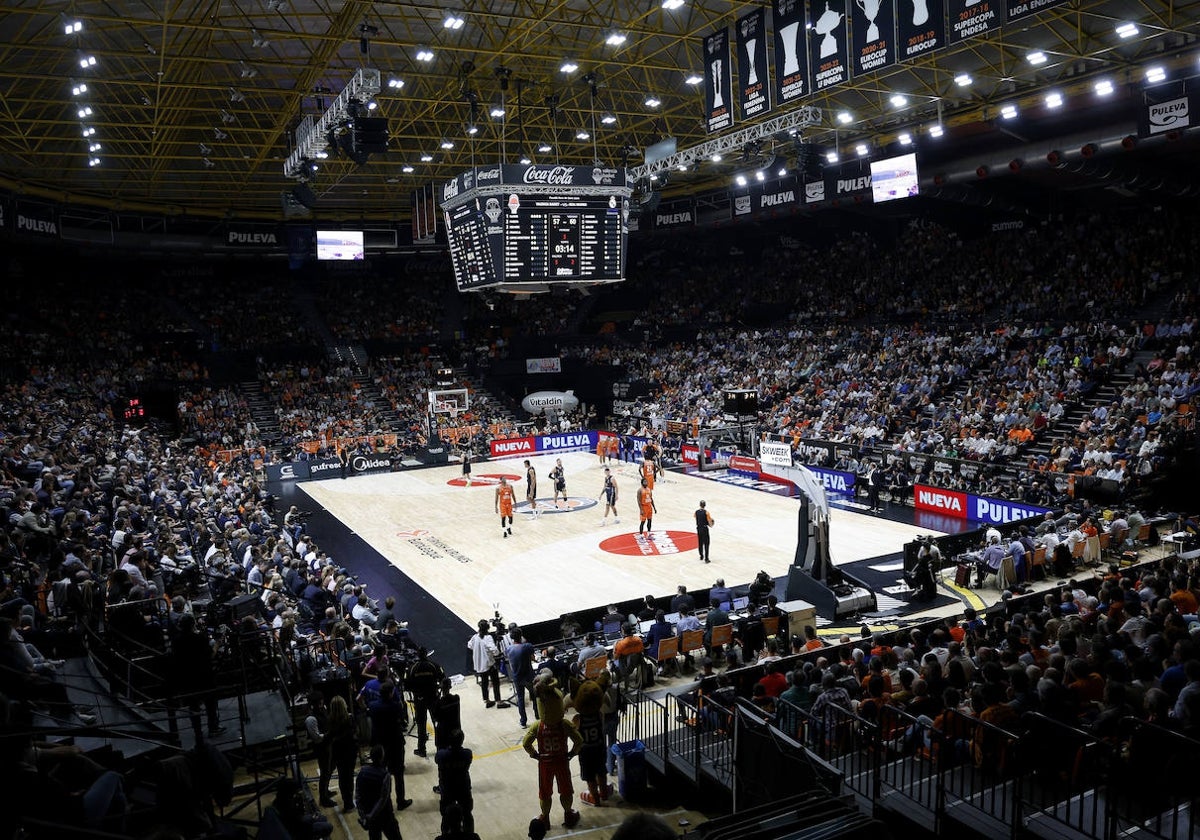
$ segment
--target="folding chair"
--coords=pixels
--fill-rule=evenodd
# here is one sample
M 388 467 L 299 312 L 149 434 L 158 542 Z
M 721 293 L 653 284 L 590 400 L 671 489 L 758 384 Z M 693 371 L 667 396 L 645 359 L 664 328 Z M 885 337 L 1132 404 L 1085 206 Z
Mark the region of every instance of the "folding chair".
M 674 668 L 679 651 L 679 639 L 676 635 L 659 641 L 655 657 L 659 667 L 663 669 Z
M 588 659 L 584 663 L 583 673 L 584 679 L 591 680 L 597 678 L 607 667 L 609 659 L 607 655 L 598 655 Z
M 731 643 L 732 639 L 733 627 L 732 622 L 712 628 L 709 644 L 709 649 L 710 655 L 715 651 Z
M 763 631 L 766 638 L 770 638 L 778 635 L 779 631 L 780 620 L 779 616 L 765 616 L 761 620 Z

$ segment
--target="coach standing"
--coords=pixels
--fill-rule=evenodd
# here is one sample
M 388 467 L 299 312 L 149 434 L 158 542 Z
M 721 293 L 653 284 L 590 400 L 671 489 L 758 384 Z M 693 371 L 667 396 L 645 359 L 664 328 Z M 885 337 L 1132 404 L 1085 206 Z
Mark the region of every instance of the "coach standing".
M 709 549 L 710 545 L 710 529 L 714 524 L 713 518 L 706 508 L 706 501 L 700 500 L 698 509 L 694 512 L 698 542 L 698 549 L 701 560 L 705 563 L 710 563 Z

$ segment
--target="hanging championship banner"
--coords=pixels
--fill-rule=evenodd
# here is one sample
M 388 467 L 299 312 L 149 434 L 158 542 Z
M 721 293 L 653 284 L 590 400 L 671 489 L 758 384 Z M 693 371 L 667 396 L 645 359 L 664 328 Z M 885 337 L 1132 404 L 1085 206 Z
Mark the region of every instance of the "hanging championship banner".
M 705 61 L 705 120 L 707 131 L 711 133 L 727 129 L 733 125 L 731 69 L 730 47 L 727 29 L 720 29 L 702 38 L 703 47 L 702 51 Z
M 897 28 L 897 51 L 899 60 L 907 60 L 944 48 L 947 42 L 944 0 L 897 0 L 896 18 Z
M 858 76 L 895 64 L 897 60 L 895 34 L 896 0 L 853 0 L 851 7 L 853 43 L 853 75 Z
M 823 11 L 813 20 L 811 29 L 810 64 L 813 90 L 818 91 L 847 82 L 849 77 L 846 14 L 846 0 L 825 0 Z M 814 4 L 813 13 L 816 14 L 818 6 Z
M 1008 23 L 1015 22 L 1054 7 L 1065 4 L 1068 0 L 1009 0 L 1005 21 Z
M 775 75 L 775 100 L 781 105 L 807 96 L 809 92 L 808 71 L 808 52 L 807 31 L 805 27 L 805 8 L 803 0 L 774 0 L 772 8 L 775 46 L 774 53 Z
M 739 103 L 744 120 L 769 113 L 771 105 L 767 64 L 765 16 L 765 10 L 760 8 L 738 19 L 735 26 L 737 45 L 739 76 Z
M 951 5 L 951 14 L 949 38 L 951 43 L 958 43 L 968 39 L 986 34 L 999 28 L 1002 22 L 1002 0 L 979 0 L 979 2 L 969 2 L 961 9 L 953 12 L 954 4 Z

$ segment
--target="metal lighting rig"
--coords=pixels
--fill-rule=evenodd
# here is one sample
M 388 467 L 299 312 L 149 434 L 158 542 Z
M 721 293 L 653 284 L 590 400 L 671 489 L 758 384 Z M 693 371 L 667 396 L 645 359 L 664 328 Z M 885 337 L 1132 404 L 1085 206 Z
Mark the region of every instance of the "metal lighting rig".
M 319 153 L 329 149 L 329 137 L 334 130 L 342 126 L 355 116 L 356 105 L 364 105 L 381 90 L 381 73 L 377 68 L 358 68 L 349 83 L 320 118 L 315 122 L 312 115 L 305 116 L 296 130 L 297 141 L 294 149 L 285 161 L 283 169 L 286 177 L 305 181 L 311 173 L 308 163 L 317 159 Z

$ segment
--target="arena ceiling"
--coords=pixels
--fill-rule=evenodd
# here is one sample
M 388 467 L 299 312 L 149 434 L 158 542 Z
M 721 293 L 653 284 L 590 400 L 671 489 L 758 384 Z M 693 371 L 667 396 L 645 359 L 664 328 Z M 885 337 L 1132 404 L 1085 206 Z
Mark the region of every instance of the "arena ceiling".
M 635 164 L 644 146 L 669 135 L 684 149 L 709 139 L 702 124 L 703 86 L 685 82 L 702 68 L 700 37 L 763 4 L 689 0 L 670 10 L 659 0 L 448 0 L 436 3 L 361 2 L 357 0 L 170 0 L 153 4 L 136 0 L 17 0 L 0 19 L 0 185 L 14 192 L 120 209 L 196 215 L 280 218 L 282 193 L 295 184 L 282 173 L 294 131 L 303 114 L 321 115 L 360 67 L 376 67 L 383 75 L 376 113 L 390 120 L 390 149 L 359 165 L 343 158 L 323 160 L 313 187 L 321 213 L 380 218 L 406 216 L 412 188 L 523 151 L 538 162 Z M 1098 107 L 1094 83 L 1111 79 L 1114 101 L 1140 102 L 1148 66 L 1159 65 L 1170 80 L 1197 74 L 1200 0 L 1075 0 L 920 59 L 857 78 L 804 100 L 823 109 L 824 125 L 803 132 L 813 142 L 846 150 L 861 142 L 883 149 L 903 132 L 933 146 L 928 127 L 939 122 L 962 143 L 994 125 L 1003 104 L 1019 103 L 1023 116 L 1049 118 L 1043 96 L 1058 90 L 1066 100 L 1054 128 L 1064 133 Z M 728 169 L 706 165 L 673 177 L 676 188 L 696 188 L 728 177 Z M 504 118 L 488 116 L 506 78 Z M 468 140 L 472 96 L 478 104 L 478 134 Z M 1136 23 L 1137 34 L 1121 38 L 1116 27 Z M 444 26 L 450 12 L 464 21 L 459 29 Z M 662 101 L 656 109 L 644 105 L 648 93 Z M 1045 54 L 1044 64 L 1030 63 L 1033 50 Z M 567 58 L 579 66 L 573 73 L 560 69 Z M 607 43 L 615 31 L 625 36 L 621 44 Z M 418 60 L 420 50 L 432 51 L 432 61 Z

